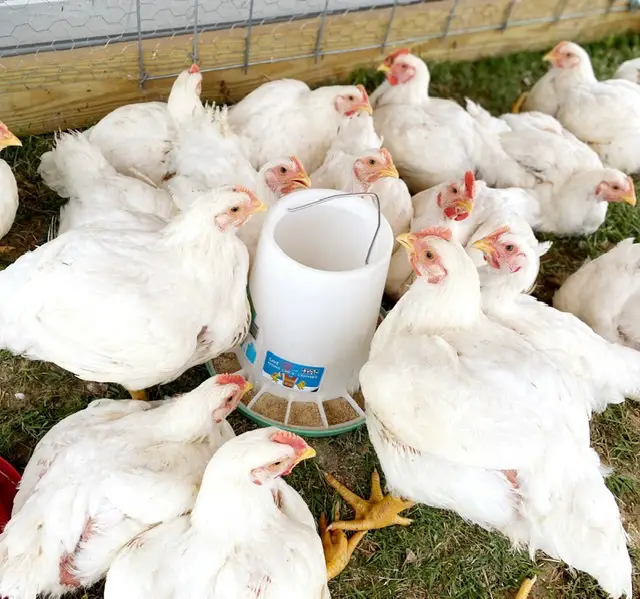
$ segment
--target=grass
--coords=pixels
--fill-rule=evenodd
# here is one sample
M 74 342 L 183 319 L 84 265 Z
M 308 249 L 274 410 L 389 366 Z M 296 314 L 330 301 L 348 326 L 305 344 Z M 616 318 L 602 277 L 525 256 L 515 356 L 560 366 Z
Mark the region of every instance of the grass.
M 334 599 L 411 599 L 444 598 L 467 599 L 512 597 L 523 577 L 536 573 L 539 578 L 531 597 L 561 599 L 605 596 L 588 575 L 578 574 L 540 554 L 534 564 L 525 553 L 513 551 L 501 536 L 488 533 L 450 513 L 419 506 L 409 514 L 416 522 L 409 528 L 398 527 L 369 533 L 346 571 L 330 584 Z M 121 388 L 84 383 L 54 366 L 25 361 L 0 351 L 0 454 L 23 468 L 35 444 L 52 425 L 96 397 L 126 397 Z M 462 100 L 467 95 L 497 114 L 508 111 L 513 101 L 545 71 L 540 52 L 529 52 L 471 63 L 441 63 L 431 65 L 433 94 Z M 630 537 L 636 566 L 640 555 L 640 405 L 629 403 L 611 408 L 593 420 L 593 443 L 606 463 L 616 468 L 607 483 L 618 499 Z M 364 429 L 337 438 L 313 441 L 319 456 L 310 463 L 305 463 L 294 472 L 290 481 L 301 493 L 315 515 L 332 509 L 336 496 L 322 479 L 321 470 L 326 469 L 361 494 L 368 495 L 370 473 L 377 461 Z M 0 258 L 2 266 L 45 241 L 49 223 L 62 201 L 43 185 L 36 172 L 40 154 L 50 146 L 51 136 L 25 137 L 23 147 L 2 154 L 15 171 L 21 191 L 21 206 L 14 228 L 4 242 L 16 250 Z M 624 206 L 612 206 L 605 224 L 595 234 L 579 239 L 548 238 L 555 242 L 550 252 L 544 257 L 536 295 L 547 302 L 562 281 L 588 258 L 597 256 L 622 239 L 640 233 L 640 211 Z M 640 55 L 640 35 L 617 36 L 588 46 L 598 76 L 609 77 L 621 61 Z M 192 388 L 208 376 L 203 367 L 190 372 L 174 383 L 152 391 L 156 397 Z M 373 89 L 380 79 L 378 72 L 359 70 L 350 79 Z M 230 419 L 238 433 L 253 426 L 237 414 Z M 98 599 L 103 595 L 99 586 L 84 593 L 87 598 Z M 640 578 L 636 568 L 635 586 L 640 589 Z

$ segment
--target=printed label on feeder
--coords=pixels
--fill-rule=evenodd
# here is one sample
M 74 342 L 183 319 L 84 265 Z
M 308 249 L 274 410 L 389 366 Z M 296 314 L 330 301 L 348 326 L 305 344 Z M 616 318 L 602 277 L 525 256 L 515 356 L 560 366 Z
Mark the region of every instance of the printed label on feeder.
M 294 363 L 285 360 L 277 356 L 271 352 L 267 351 L 263 367 L 263 375 L 269 378 L 275 383 L 284 387 L 306 392 L 313 392 L 318 391 L 325 369 L 324 367 L 307 366 Z

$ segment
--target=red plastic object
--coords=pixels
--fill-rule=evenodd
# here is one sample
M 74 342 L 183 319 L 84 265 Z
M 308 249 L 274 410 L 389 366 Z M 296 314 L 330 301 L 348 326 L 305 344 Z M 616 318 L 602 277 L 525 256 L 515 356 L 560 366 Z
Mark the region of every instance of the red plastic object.
M 22 476 L 7 461 L 0 457 L 0 533 L 10 518 L 14 499 L 17 492 L 17 486 Z

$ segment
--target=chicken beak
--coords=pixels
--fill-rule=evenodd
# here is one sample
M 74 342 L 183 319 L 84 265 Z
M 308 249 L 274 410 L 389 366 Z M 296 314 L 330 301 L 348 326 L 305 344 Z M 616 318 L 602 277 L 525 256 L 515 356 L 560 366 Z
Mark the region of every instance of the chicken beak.
M 258 202 L 252 204 L 250 210 L 250 214 L 254 214 L 260 212 L 267 211 L 268 207 L 265 203 L 259 200 L 258 201 Z
M 0 141 L 0 147 L 17 146 L 22 146 L 22 143 L 14 134 L 10 133 L 9 136 L 1 140 Z
M 414 250 L 414 244 L 417 238 L 414 234 L 410 233 L 406 233 L 399 235 L 396 239 L 397 242 L 411 252 L 415 251 Z
M 486 238 L 483 238 L 473 243 L 471 247 L 480 250 L 487 259 L 488 263 L 496 269 L 499 265 L 497 258 L 497 253 L 496 249 L 491 241 Z
M 296 457 L 295 462 L 296 465 L 301 462 L 308 459 L 312 458 L 316 456 L 316 450 L 309 446 L 308 446 Z
M 309 188 L 311 184 L 310 176 L 304 171 L 297 175 L 296 178 L 292 180 L 293 187 L 294 189 Z
M 473 200 L 469 198 L 461 201 L 457 204 L 462 210 L 463 212 L 470 213 L 473 211 L 474 204 Z
M 246 381 L 245 385 L 242 387 L 241 392 L 243 396 L 253 388 L 253 384 L 251 382 L 247 381 Z
M 630 192 L 622 196 L 623 202 L 628 204 L 632 206 L 636 206 L 637 201 L 636 199 L 636 195 L 634 183 L 631 177 L 628 177 L 629 186 L 630 188 Z
M 382 63 L 377 67 L 377 71 L 385 73 L 385 74 L 391 71 L 391 67 L 385 63 Z
M 543 56 L 543 61 L 550 62 L 554 62 L 556 56 L 555 55 L 555 49 L 547 53 Z
M 394 164 L 392 164 L 385 166 L 380 172 L 380 177 L 386 177 L 399 178 L 399 174 Z

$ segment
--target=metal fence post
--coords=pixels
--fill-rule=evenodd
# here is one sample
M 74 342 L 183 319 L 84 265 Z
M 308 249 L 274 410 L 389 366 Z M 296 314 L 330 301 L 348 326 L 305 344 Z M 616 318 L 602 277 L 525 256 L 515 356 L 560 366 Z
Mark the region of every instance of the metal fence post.
M 147 74 L 145 70 L 142 41 L 142 29 L 141 6 L 141 0 L 136 0 L 137 33 L 138 58 L 139 68 L 139 86 L 144 88 L 144 84 L 147 78 Z
M 384 51 L 386 47 L 391 30 L 395 15 L 397 4 L 397 0 L 394 0 L 391 8 L 390 17 L 386 27 L 385 33 L 381 45 L 381 52 L 385 52 Z
M 194 0 L 194 16 L 193 31 L 192 54 L 192 61 L 197 64 L 198 60 L 198 36 L 199 34 L 198 30 L 199 6 L 199 0 Z
M 248 69 L 250 56 L 251 44 L 251 36 L 253 16 L 254 4 L 254 0 L 250 0 L 249 8 L 249 12 L 247 24 L 247 30 L 245 40 L 244 63 L 244 71 L 246 75 L 248 73 Z
M 454 18 L 456 9 L 459 2 L 459 0 L 454 0 L 444 28 L 443 32 L 441 36 L 443 43 L 448 35 Z
M 321 49 L 321 44 L 323 32 L 324 28 L 329 4 L 329 0 L 325 0 L 325 4 L 322 12 L 317 34 L 316 39 L 314 51 L 314 61 L 317 65 Z

